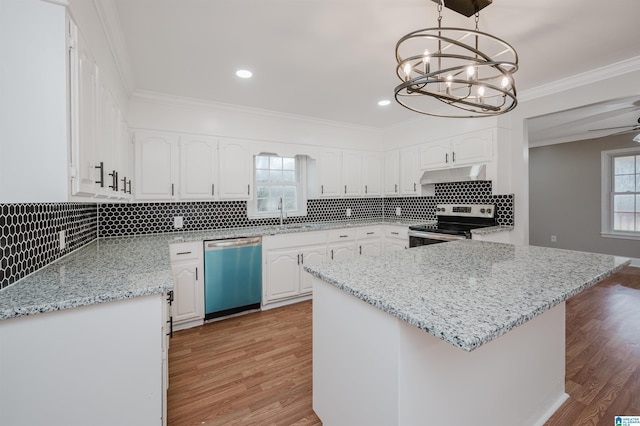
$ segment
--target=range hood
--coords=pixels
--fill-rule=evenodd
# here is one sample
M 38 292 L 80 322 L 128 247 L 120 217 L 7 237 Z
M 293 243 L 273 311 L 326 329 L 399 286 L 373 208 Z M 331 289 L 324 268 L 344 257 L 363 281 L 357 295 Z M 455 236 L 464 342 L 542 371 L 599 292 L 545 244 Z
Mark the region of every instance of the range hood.
M 482 164 L 483 165 L 478 165 L 446 169 L 430 171 L 425 171 L 420 180 L 421 185 L 440 183 L 486 180 L 486 165 Z

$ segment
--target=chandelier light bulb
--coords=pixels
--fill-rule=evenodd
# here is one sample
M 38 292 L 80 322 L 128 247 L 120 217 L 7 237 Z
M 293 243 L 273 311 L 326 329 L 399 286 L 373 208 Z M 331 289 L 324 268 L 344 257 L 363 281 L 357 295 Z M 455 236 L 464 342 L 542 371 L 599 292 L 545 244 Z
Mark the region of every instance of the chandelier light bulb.
M 503 89 L 507 89 L 509 86 L 509 78 L 505 76 L 506 77 L 503 77 L 501 82 L 501 86 Z
M 483 102 L 484 97 L 485 93 L 485 87 L 483 86 L 478 86 L 477 91 L 477 99 L 481 102 Z
M 473 79 L 475 72 L 475 67 L 473 66 L 468 66 L 466 70 L 466 74 L 469 80 Z
M 411 66 L 409 63 L 405 63 L 403 67 L 403 71 L 407 80 L 409 80 L 411 73 Z

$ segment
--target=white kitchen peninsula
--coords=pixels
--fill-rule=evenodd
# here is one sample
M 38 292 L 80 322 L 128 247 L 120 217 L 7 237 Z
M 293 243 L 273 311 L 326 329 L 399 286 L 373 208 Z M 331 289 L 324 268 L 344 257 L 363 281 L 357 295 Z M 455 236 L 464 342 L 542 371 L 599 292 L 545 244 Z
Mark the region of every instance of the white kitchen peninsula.
M 326 426 L 357 424 L 413 426 L 447 424 L 541 425 L 568 397 L 564 390 L 565 362 L 565 301 L 628 264 L 627 258 L 546 248 L 466 240 L 389 253 L 377 258 L 363 257 L 353 260 L 306 266 L 306 271 L 314 275 L 313 332 L 313 408 Z

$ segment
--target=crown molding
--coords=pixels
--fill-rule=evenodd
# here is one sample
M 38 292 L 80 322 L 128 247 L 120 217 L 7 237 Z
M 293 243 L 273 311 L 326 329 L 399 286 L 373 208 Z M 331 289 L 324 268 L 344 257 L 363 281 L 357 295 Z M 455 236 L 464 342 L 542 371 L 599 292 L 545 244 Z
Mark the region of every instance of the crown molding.
M 129 56 L 123 32 L 116 5 L 114 0 L 92 0 L 100 21 L 119 75 L 127 95 L 131 96 L 135 88 L 135 83 L 132 70 L 131 71 Z
M 245 113 L 249 113 L 266 117 L 284 119 L 316 124 L 377 133 L 381 133 L 384 129 L 335 121 L 319 119 L 317 118 L 286 113 L 243 106 L 196 98 L 183 97 L 150 91 L 140 90 L 135 90 L 131 96 L 130 101 L 139 101 L 153 104 L 168 105 L 185 108 L 201 108 L 222 111 Z
M 526 101 L 554 94 L 581 86 L 591 84 L 605 79 L 640 70 L 640 56 L 638 56 L 602 67 L 591 70 L 543 85 L 532 88 L 521 92 L 518 96 L 519 102 Z

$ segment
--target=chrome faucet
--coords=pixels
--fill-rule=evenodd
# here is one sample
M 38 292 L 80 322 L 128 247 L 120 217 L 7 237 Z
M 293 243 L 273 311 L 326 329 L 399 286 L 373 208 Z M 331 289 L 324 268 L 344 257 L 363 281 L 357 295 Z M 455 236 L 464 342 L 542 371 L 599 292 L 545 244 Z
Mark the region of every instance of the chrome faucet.
M 278 209 L 280 212 L 280 226 L 284 225 L 283 224 L 283 209 L 284 211 L 283 204 L 283 199 L 281 196 L 279 199 L 278 205 Z

